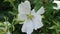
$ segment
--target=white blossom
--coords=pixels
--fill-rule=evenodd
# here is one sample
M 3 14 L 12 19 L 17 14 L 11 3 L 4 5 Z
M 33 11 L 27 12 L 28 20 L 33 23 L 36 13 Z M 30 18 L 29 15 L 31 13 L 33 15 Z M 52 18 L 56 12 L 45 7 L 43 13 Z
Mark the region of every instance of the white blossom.
M 6 32 L 7 34 L 11 34 L 11 32 L 8 30 L 9 27 L 7 27 L 11 25 L 8 21 L 3 22 L 5 26 L 4 30 L 8 32 Z M 8 31 L 7 30 L 8 30 Z
M 11 34 L 10 30 L 9 32 L 8 30 L 7 34 Z
M 55 0 L 52 2 L 57 4 L 57 7 L 53 7 L 54 9 L 59 10 L 60 8 L 60 1 L 56 0 Z
M 24 20 L 24 22 L 21 30 L 23 31 L 21 32 L 26 32 L 27 34 L 31 34 L 33 31 L 33 29 L 37 30 L 37 29 L 42 27 L 43 26 L 41 14 L 43 14 L 45 11 L 43 5 L 36 13 L 34 8 L 31 12 L 30 2 L 28 1 L 23 2 L 25 3 L 21 2 L 22 3 L 18 5 L 18 13 L 19 11 L 18 16 L 18 20 Z
M 10 26 L 8 25 L 12 25 L 7 21 L 3 22 L 4 24 L 5 25 Z

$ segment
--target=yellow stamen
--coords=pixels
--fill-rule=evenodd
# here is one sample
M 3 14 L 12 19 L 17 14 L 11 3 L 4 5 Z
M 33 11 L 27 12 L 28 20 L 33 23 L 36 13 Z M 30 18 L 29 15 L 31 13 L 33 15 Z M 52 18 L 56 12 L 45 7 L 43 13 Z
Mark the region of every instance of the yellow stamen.
M 29 14 L 27 16 L 28 19 L 32 19 L 33 17 L 33 15 Z

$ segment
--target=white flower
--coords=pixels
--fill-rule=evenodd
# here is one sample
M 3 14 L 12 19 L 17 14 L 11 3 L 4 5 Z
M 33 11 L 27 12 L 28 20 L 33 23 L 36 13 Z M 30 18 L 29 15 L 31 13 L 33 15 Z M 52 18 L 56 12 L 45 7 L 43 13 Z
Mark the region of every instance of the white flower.
M 11 34 L 10 30 L 9 32 L 8 30 L 7 34 Z
M 10 26 L 11 24 L 7 21 L 6 21 L 2 23 L 4 23 L 4 25 Z
M 53 7 L 54 9 L 59 10 L 60 8 L 60 1 L 55 0 L 52 2 L 57 4 L 57 7 Z
M 10 27 L 7 27 L 11 25 L 8 21 L 4 21 L 6 22 L 3 22 L 5 26 L 4 30 L 8 32 L 7 33 L 7 34 L 11 34 L 9 30 L 7 29 Z M 9 31 L 7 31 L 7 30 L 8 30 Z
M 8 28 L 8 26 L 12 25 L 7 21 L 4 21 L 6 22 L 3 22 L 5 26 L 6 31 Z
M 26 32 L 27 34 L 31 34 L 33 31 L 33 29 L 37 30 L 37 29 L 42 27 L 43 26 L 42 21 L 41 13 L 42 14 L 45 12 L 43 7 L 41 7 L 36 13 L 34 9 L 31 11 L 30 2 L 28 1 L 23 2 L 25 3 L 21 2 L 21 4 L 19 4 L 18 9 L 19 14 L 18 15 L 18 20 L 24 20 L 24 23 L 22 27 L 22 32 Z
M 53 1 L 57 1 L 59 0 L 55 0 Z

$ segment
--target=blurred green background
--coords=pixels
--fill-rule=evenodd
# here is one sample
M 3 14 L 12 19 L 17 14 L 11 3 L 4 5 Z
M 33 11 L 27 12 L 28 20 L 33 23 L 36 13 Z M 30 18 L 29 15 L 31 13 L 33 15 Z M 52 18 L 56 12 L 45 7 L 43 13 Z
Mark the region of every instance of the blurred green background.
M 36 11 L 42 6 L 44 6 L 45 10 L 45 13 L 43 15 L 43 19 L 42 19 L 44 26 L 41 28 L 37 30 L 34 30 L 32 34 L 60 34 L 60 10 L 57 10 L 53 9 L 53 6 L 57 6 L 57 4 L 53 3 L 53 0 L 29 0 L 31 4 L 31 8 L 33 9 L 33 7 Z M 8 20 L 11 24 L 12 22 L 14 21 L 12 20 L 17 18 L 18 10 L 18 6 L 20 3 L 26 1 L 24 0 L 0 0 L 0 22 L 4 22 L 6 20 L 5 17 L 9 19 Z M 10 32 L 12 32 L 12 34 L 25 34 L 27 33 L 22 33 L 21 30 L 22 25 L 17 23 L 16 21 L 13 22 L 18 24 L 14 24 L 15 29 L 14 27 L 15 30 Z

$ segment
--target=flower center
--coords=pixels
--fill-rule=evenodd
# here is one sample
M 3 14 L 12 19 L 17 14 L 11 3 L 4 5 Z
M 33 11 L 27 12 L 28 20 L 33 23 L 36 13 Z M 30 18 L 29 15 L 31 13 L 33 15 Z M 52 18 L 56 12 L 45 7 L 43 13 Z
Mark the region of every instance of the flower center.
M 28 19 L 32 19 L 33 17 L 33 15 L 29 14 L 27 16 Z

